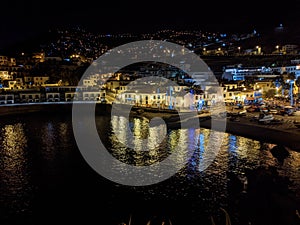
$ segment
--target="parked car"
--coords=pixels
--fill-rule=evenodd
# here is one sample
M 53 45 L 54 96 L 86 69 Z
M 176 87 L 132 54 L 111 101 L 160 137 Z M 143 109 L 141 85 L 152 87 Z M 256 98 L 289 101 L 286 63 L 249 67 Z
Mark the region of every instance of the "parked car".
M 259 114 L 258 121 L 260 123 L 267 124 L 271 122 L 273 119 L 274 121 L 274 116 L 271 114 L 263 113 L 263 112 Z

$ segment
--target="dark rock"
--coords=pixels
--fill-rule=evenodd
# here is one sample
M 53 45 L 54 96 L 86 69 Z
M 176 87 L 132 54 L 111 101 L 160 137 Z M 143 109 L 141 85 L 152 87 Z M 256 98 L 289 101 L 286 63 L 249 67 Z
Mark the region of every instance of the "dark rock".
M 278 161 L 282 163 L 283 163 L 284 159 L 288 157 L 290 155 L 289 151 L 283 146 L 281 145 L 277 145 L 273 147 L 270 151 L 275 158 L 277 158 Z

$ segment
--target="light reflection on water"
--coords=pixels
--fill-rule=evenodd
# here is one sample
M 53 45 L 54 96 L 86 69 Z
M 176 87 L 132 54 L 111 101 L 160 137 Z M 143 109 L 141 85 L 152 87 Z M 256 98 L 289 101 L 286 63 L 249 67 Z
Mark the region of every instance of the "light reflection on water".
M 215 158 L 215 154 L 217 154 L 216 158 L 211 166 L 205 172 L 205 174 L 215 173 L 217 174 L 227 170 L 229 166 L 238 170 L 245 166 L 254 168 L 263 165 L 276 165 L 276 159 L 267 151 L 261 151 L 260 142 L 235 135 L 226 134 L 224 139 L 219 132 L 206 129 L 181 129 L 169 130 L 164 139 L 159 143 L 157 143 L 157 137 L 163 135 L 159 127 L 149 127 L 148 120 L 141 118 L 136 118 L 130 121 L 121 117 L 114 117 L 111 122 L 117 124 L 119 128 L 117 133 L 112 133 L 109 138 L 112 145 L 110 151 L 116 158 L 126 163 L 133 163 L 140 166 L 148 165 L 162 160 L 173 152 L 178 146 L 183 149 L 187 149 L 193 156 L 187 164 L 188 168 L 196 172 L 201 172 L 200 166 L 208 160 Z M 135 137 L 134 142 L 134 150 L 127 146 L 128 135 L 127 133 L 128 129 L 132 129 Z M 147 146 L 143 146 L 148 151 L 141 151 L 141 141 L 147 139 Z M 220 151 L 216 149 L 214 143 L 222 142 Z M 209 147 L 208 142 L 212 142 Z M 176 164 L 175 160 L 172 164 Z M 155 144 L 150 143 L 155 141 Z
M 43 189 L 57 188 L 61 182 L 63 171 L 69 163 L 72 141 L 71 124 L 64 121 L 56 121 L 52 122 L 48 120 L 40 121 L 40 116 L 32 118 L 20 119 L 10 119 L 1 123 L 0 131 L 0 224 L 20 224 L 20 222 L 26 224 L 32 222 L 32 216 L 36 207 L 36 202 L 42 201 L 42 199 L 37 199 L 37 197 Z M 43 185 L 47 182 L 46 186 Z
M 126 200 L 134 202 L 138 194 L 145 202 L 155 200 L 165 203 L 164 207 L 174 210 L 180 210 L 186 208 L 191 211 L 190 217 L 194 217 L 194 224 L 201 224 L 201 216 L 204 212 L 210 215 L 221 207 L 228 208 L 232 207 L 233 212 L 241 210 L 231 203 L 229 199 L 237 197 L 230 189 L 229 172 L 243 181 L 246 176 L 247 170 L 255 170 L 260 167 L 267 167 L 274 166 L 281 176 L 287 176 L 292 182 L 289 187 L 291 193 L 295 193 L 295 201 L 300 199 L 300 153 L 292 151 L 282 164 L 274 157 L 268 149 L 264 150 L 266 143 L 261 143 L 257 141 L 227 133 L 222 140 L 217 132 L 206 129 L 180 129 L 168 130 L 166 136 L 163 127 L 149 126 L 149 119 L 135 118 L 128 121 L 121 117 L 113 117 L 111 122 L 108 117 L 96 116 L 96 122 L 101 139 L 108 148 L 112 155 L 121 161 L 132 165 L 141 166 L 149 165 L 160 162 L 174 152 L 176 148 L 187 149 L 192 156 L 184 168 L 178 168 L 177 162 L 183 160 L 187 155 L 179 155 L 167 166 L 176 168 L 180 171 L 169 179 L 158 184 L 142 187 L 121 188 L 117 184 L 119 195 L 112 192 L 111 188 L 104 189 L 102 180 L 97 187 L 95 179 L 99 178 L 91 175 L 91 170 L 78 170 L 78 164 L 82 167 L 83 159 L 73 155 L 78 152 L 72 131 L 71 120 L 54 117 L 48 120 L 40 116 L 12 122 L 3 122 L 0 128 L 0 222 L 14 215 L 24 214 L 29 217 L 34 214 L 32 207 L 32 199 L 38 198 L 40 189 L 50 191 L 53 196 L 60 192 L 61 186 L 70 186 L 77 191 L 73 183 L 78 185 L 78 191 L 84 189 L 85 183 L 77 180 L 77 176 L 72 174 L 80 171 L 87 182 L 96 186 L 94 192 L 87 188 L 93 197 L 101 196 L 98 191 L 103 189 L 107 198 L 107 204 L 112 205 L 111 210 L 117 214 L 121 212 L 117 205 L 125 204 L 117 196 L 127 196 Z M 214 156 L 215 149 L 207 149 L 209 141 L 222 143 L 221 148 L 212 164 L 204 172 L 200 169 L 202 164 Z M 135 138 L 130 140 L 136 151 L 126 147 L 128 139 L 127 130 L 131 130 Z M 75 199 L 73 204 L 65 202 L 65 207 L 82 207 L 81 203 Z M 126 173 L 126 169 L 112 165 L 113 169 Z M 119 129 L 116 133 L 112 133 L 111 123 Z M 141 144 L 146 140 L 146 146 Z M 32 158 L 37 158 L 36 162 Z M 147 149 L 150 151 L 141 151 Z M 214 148 L 213 144 L 209 145 Z M 156 173 L 160 171 L 152 171 Z
M 220 207 L 228 208 L 230 204 L 229 198 L 236 198 L 238 193 L 231 194 L 228 186 L 236 184 L 231 184 L 231 176 L 235 176 L 244 186 L 244 190 L 247 191 L 247 185 L 243 184 L 247 179 L 247 171 L 263 168 L 267 169 L 272 167 L 276 168 L 280 176 L 286 176 L 292 181 L 287 188 L 295 195 L 298 202 L 300 199 L 300 153 L 291 151 L 289 157 L 285 159 L 283 165 L 271 154 L 270 149 L 263 149 L 270 144 L 230 134 L 220 135 L 217 131 L 213 131 L 206 129 L 179 129 L 177 130 L 169 130 L 166 137 L 159 147 L 153 149 L 147 153 L 137 153 L 131 149 L 121 146 L 117 139 L 112 135 L 111 140 L 113 144 L 111 150 L 112 154 L 121 161 L 141 166 L 159 162 L 172 153 L 177 146 L 185 148 L 193 154 L 185 167 L 172 177 L 171 182 L 167 181 L 149 188 L 140 188 L 136 191 L 141 191 L 144 195 L 145 199 L 151 200 L 157 196 L 163 196 L 162 199 L 172 200 L 176 200 L 184 198 L 191 199 L 201 202 L 200 206 L 196 206 L 193 210 L 200 215 L 203 211 L 207 211 L 208 214 L 216 210 Z M 145 138 L 145 133 L 148 128 L 141 118 L 132 121 L 132 127 L 136 128 L 135 134 L 137 138 Z M 204 172 L 200 169 L 202 164 L 211 157 L 215 157 L 214 161 Z M 214 144 L 218 142 L 222 143 L 220 150 L 216 151 Z M 122 129 L 118 130 L 121 133 L 126 131 L 126 123 L 122 123 Z M 175 166 L 177 161 L 173 161 L 169 166 Z M 152 140 L 150 131 L 148 141 Z M 113 168 L 122 171 L 122 168 Z M 139 131 L 143 129 L 144 135 Z M 217 152 L 216 158 L 213 154 Z M 212 148 L 208 150 L 208 145 Z
M 55 175 L 60 173 L 64 164 L 66 164 L 67 160 L 70 156 L 71 148 L 70 150 L 71 143 L 70 145 L 72 135 L 71 130 L 71 125 L 61 120 L 59 123 L 48 121 L 40 125 L 38 133 L 39 136 L 37 141 L 38 151 L 39 156 L 41 161 L 46 169 L 47 173 Z M 59 175 L 58 177 L 53 179 L 59 179 Z
M 23 125 L 20 123 L 5 125 L 1 127 L 0 144 L 0 194 L 0 201 L 1 213 L 5 212 L 8 214 L 17 213 L 22 214 L 27 212 L 31 210 L 30 206 L 31 200 L 30 196 L 33 188 L 30 182 L 30 170 L 28 162 L 28 153 L 26 152 L 28 139 L 26 134 L 25 134 Z M 6 201 L 9 199 L 9 202 Z

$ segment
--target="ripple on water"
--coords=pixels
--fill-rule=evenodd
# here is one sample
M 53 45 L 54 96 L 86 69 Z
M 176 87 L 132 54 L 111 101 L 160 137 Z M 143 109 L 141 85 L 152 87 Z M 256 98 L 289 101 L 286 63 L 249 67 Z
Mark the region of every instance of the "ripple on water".
M 104 202 L 108 207 L 105 216 L 109 217 L 113 214 L 120 214 L 145 211 L 149 214 L 158 212 L 165 213 L 173 213 L 173 217 L 182 218 L 189 217 L 193 224 L 199 224 L 211 215 L 223 215 L 220 206 L 229 210 L 236 225 L 240 221 L 245 209 L 240 201 L 246 199 L 252 193 L 248 189 L 243 193 L 243 183 L 251 171 L 273 176 L 274 180 L 286 177 L 291 181 L 288 185 L 288 194 L 294 197 L 294 204 L 300 200 L 300 153 L 288 149 L 290 155 L 281 163 L 271 154 L 270 149 L 273 145 L 269 143 L 263 143 L 236 135 L 226 134 L 220 139 L 218 135 L 211 136 L 212 131 L 205 129 L 182 129 L 166 130 L 162 127 L 154 126 L 149 126 L 148 120 L 138 118 L 127 121 L 123 118 L 115 118 L 111 121 L 106 117 L 96 117 L 96 122 L 100 137 L 103 143 L 114 157 L 125 163 L 140 166 L 145 166 L 159 163 L 178 149 L 185 150 L 191 156 L 183 168 L 178 167 L 178 163 L 186 159 L 186 153 L 179 154 L 169 162 L 168 166 L 179 171 L 168 179 L 162 182 L 148 186 L 136 187 L 124 186 L 112 183 L 95 174 L 86 164 L 80 155 L 73 137 L 71 120 L 61 117 L 45 118 L 42 114 L 33 118 L 29 116 L 15 121 L 1 121 L 0 130 L 0 222 L 17 218 L 20 214 L 30 217 L 34 215 L 34 210 L 40 206 L 53 210 L 46 203 L 41 200 L 34 203 L 33 198 L 41 196 L 49 201 L 59 200 L 64 204 L 58 209 L 70 210 L 70 215 L 84 204 L 88 212 L 90 208 L 82 192 L 85 191 L 90 198 Z M 112 165 L 112 169 L 122 172 L 126 175 L 126 171 L 121 165 Z M 202 171 L 200 166 L 214 158 L 208 168 Z M 110 128 L 113 122 L 119 128 L 116 133 Z M 275 168 L 279 175 L 269 173 L 268 168 Z M 127 139 L 129 129 L 136 139 Z M 66 197 L 62 194 L 69 195 L 69 199 L 58 199 L 57 195 Z M 78 198 L 74 199 L 69 192 L 78 194 Z M 221 142 L 221 149 L 213 149 Z M 282 213 L 276 213 L 283 218 L 288 218 Z M 156 208 L 151 207 L 150 203 L 156 203 Z M 126 210 L 122 207 L 126 201 Z M 135 148 L 128 148 L 128 143 Z M 147 147 L 150 151 L 142 151 Z M 152 170 L 155 175 L 159 171 Z M 62 193 L 62 187 L 67 191 Z M 263 189 L 257 194 L 262 194 Z M 255 215 L 254 210 L 251 216 Z M 33 209 L 35 203 L 37 207 Z M 51 193 L 50 197 L 46 196 Z

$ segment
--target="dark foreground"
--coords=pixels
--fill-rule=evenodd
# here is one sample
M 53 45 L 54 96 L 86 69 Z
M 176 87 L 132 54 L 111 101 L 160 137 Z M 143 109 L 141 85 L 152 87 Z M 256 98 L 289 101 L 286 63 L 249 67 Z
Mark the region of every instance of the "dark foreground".
M 193 153 L 186 165 L 170 178 L 160 183 L 141 187 L 125 186 L 108 180 L 95 172 L 85 161 L 79 152 L 73 133 L 69 106 L 50 107 L 28 113 L 18 111 L 14 114 L 0 117 L 0 223 L 9 225 L 22 224 L 96 224 L 117 225 L 128 221 L 131 215 L 131 225 L 146 225 L 148 221 L 161 225 L 162 220 L 171 221 L 173 225 L 187 225 L 212 224 L 211 220 L 212 216 L 216 224 L 225 224 L 224 208 L 228 213 L 233 224 L 246 225 L 268 225 L 299 224 L 300 220 L 297 215 L 300 204 L 300 154 L 292 149 L 283 158 L 273 153 L 276 145 L 227 133 L 223 140 L 213 140 L 223 142 L 213 163 L 204 171 L 199 170 L 204 151 L 209 151 L 207 145 L 210 141 L 210 129 L 195 129 L 181 130 L 174 127 L 169 129 L 166 139 L 152 152 L 141 155 L 121 145 L 116 139 L 111 130 L 111 119 L 104 108 L 98 107 L 95 118 L 101 140 L 114 157 L 129 164 L 157 162 L 166 157 L 174 151 L 174 146 L 188 147 Z M 148 120 L 138 116 L 130 121 L 137 136 L 141 138 L 148 127 Z M 121 117 L 116 117 L 118 126 L 124 128 L 128 126 Z M 123 172 L 121 167 L 112 168 Z

